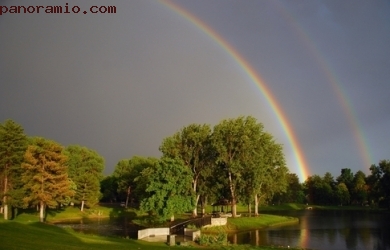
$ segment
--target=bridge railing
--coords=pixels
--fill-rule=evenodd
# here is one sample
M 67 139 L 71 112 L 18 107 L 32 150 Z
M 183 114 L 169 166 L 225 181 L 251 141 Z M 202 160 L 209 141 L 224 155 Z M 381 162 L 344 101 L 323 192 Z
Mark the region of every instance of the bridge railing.
M 211 216 L 206 216 L 204 217 L 196 218 L 187 220 L 179 223 L 170 227 L 170 234 L 183 235 L 184 235 L 184 228 L 186 228 L 186 226 L 190 224 L 195 226 L 198 228 L 202 227 L 206 225 L 210 225 L 211 223 Z

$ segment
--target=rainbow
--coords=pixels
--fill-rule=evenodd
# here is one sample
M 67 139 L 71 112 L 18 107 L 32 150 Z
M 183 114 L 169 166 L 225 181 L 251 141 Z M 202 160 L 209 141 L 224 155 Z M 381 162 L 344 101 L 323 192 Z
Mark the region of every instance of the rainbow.
M 369 170 L 369 168 L 373 162 L 368 146 L 368 143 L 364 136 L 364 134 L 351 103 L 345 90 L 343 89 L 341 81 L 334 72 L 334 70 L 330 63 L 326 61 L 324 56 L 321 55 L 319 48 L 316 47 L 313 40 L 297 21 L 298 19 L 291 14 L 281 2 L 277 1 L 270 1 L 280 13 L 281 16 L 285 18 L 287 23 L 291 25 L 292 28 L 296 33 L 298 37 L 303 43 L 317 62 L 331 86 L 332 91 L 334 92 L 345 114 L 358 148 L 363 164 L 364 164 L 363 169 Z
M 192 23 L 206 34 L 220 46 L 223 50 L 227 52 L 244 71 L 259 89 L 271 107 L 287 137 L 293 151 L 300 172 L 300 176 L 304 181 L 310 175 L 309 168 L 303 153 L 303 151 L 298 141 L 297 136 L 293 133 L 293 129 L 282 109 L 263 79 L 262 78 L 242 55 L 217 33 L 212 28 L 208 26 L 202 21 L 182 7 L 168 0 L 161 0 L 160 2 Z

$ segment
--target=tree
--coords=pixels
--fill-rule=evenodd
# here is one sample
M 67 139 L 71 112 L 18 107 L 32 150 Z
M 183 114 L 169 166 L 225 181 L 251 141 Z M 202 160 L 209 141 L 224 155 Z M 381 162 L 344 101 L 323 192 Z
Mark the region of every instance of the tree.
M 280 194 L 286 192 L 287 186 L 288 186 L 287 177 L 288 170 L 286 166 L 284 155 L 282 151 L 282 145 L 276 144 L 270 134 L 265 133 L 262 145 L 262 149 L 263 155 L 261 158 L 262 159 L 261 166 L 263 166 L 263 174 L 261 179 L 257 175 L 258 183 L 262 185 L 260 185 L 255 194 L 255 215 L 258 216 L 258 207 L 259 205 L 258 196 L 262 197 L 263 199 L 272 200 L 275 194 Z
M 370 193 L 371 199 L 378 203 L 381 206 L 385 206 L 390 208 L 390 160 L 381 160 L 378 165 L 373 164 L 370 168 L 371 172 L 371 175 L 367 177 L 367 182 L 370 187 Z
M 337 176 L 337 181 L 340 185 L 340 183 L 344 183 L 346 186 L 348 190 L 350 196 L 351 196 L 351 192 L 353 189 L 353 182 L 354 176 L 352 170 L 348 168 L 344 168 L 342 169 L 341 170 L 341 174 L 338 178 Z
M 75 203 L 80 204 L 80 210 L 83 211 L 85 204 L 92 206 L 98 203 L 99 199 L 101 198 L 100 187 L 100 182 L 103 178 L 102 173 L 104 169 L 104 161 L 103 157 L 99 155 L 96 151 L 83 147 L 76 145 L 71 145 L 66 148 L 65 153 L 68 157 L 68 162 L 67 160 L 69 178 L 75 183 L 76 187 L 74 199 L 73 199 Z
M 294 173 L 288 173 L 287 176 L 288 186 L 286 192 L 287 193 L 282 194 L 280 197 L 281 202 L 286 203 L 303 203 L 305 199 L 305 197 L 302 185 L 299 181 L 299 177 Z
M 329 175 L 325 174 L 324 178 L 321 178 L 321 177 L 317 175 L 309 176 L 305 182 L 304 185 L 306 189 L 308 196 L 308 201 L 314 204 L 325 205 L 329 205 L 334 203 L 334 193 L 331 184 L 327 181 L 324 180 L 328 180 Z
M 102 197 L 101 201 L 108 202 L 116 202 L 117 200 L 118 195 L 117 191 L 118 187 L 116 178 L 110 175 L 103 178 L 100 183 L 100 192 L 102 193 Z
M 1 190 L 4 213 L 4 219 L 8 220 L 9 204 L 20 206 L 21 197 L 20 196 L 22 193 L 20 188 L 24 185 L 20 182 L 21 166 L 27 146 L 27 138 L 22 127 L 18 124 L 11 120 L 6 120 L 4 124 L 0 124 L 0 162 Z
M 192 188 L 196 196 L 195 208 L 193 210 L 193 216 L 197 216 L 197 206 L 200 196 L 199 187 L 199 178 L 207 178 L 208 169 L 212 164 L 213 156 L 213 152 L 210 141 L 211 130 L 209 125 L 205 125 L 191 124 L 172 136 L 164 139 L 160 147 L 160 151 L 162 152 L 164 157 L 168 157 L 173 159 L 177 158 L 182 160 L 185 166 L 191 170 L 193 178 L 192 181 Z M 200 183 L 204 183 L 201 180 Z
M 365 201 L 366 203 L 368 192 L 367 194 L 368 189 L 368 185 L 366 183 L 366 175 L 361 171 L 357 171 L 354 176 L 353 183 L 353 187 L 351 196 L 351 200 L 355 203 L 361 204 L 363 205 Z
M 344 184 L 346 183 L 340 182 L 336 187 L 335 194 L 338 204 L 342 205 L 344 204 L 348 204 L 350 201 L 350 195 L 347 186 Z
M 121 194 L 125 193 L 126 199 L 125 206 L 127 209 L 130 197 L 132 192 L 141 196 L 140 192 L 144 192 L 141 187 L 137 187 L 134 179 L 141 175 L 141 172 L 148 167 L 152 167 L 154 163 L 159 161 L 155 158 L 150 157 L 146 158 L 138 156 L 135 156 L 130 159 L 124 159 L 119 161 L 115 168 L 113 175 L 116 180 L 118 186 L 117 191 Z
M 174 214 L 191 210 L 194 206 L 195 196 L 191 186 L 192 178 L 192 173 L 184 164 L 181 160 L 177 159 L 163 158 L 153 165 L 153 166 L 142 171 L 142 175 L 135 179 L 138 182 L 143 182 L 147 185 L 145 191 L 147 196 L 141 200 L 140 206 L 141 210 L 147 212 L 151 215 L 155 216 L 158 220 L 162 221 L 171 217 L 172 222 L 174 219 Z
M 212 136 L 212 143 L 216 153 L 216 161 L 220 169 L 220 174 L 224 174 L 227 178 L 228 185 L 232 204 L 232 216 L 236 218 L 236 205 L 240 197 L 244 197 L 249 194 L 255 195 L 255 199 L 261 190 L 263 183 L 267 181 L 267 172 L 275 171 L 279 167 L 285 167 L 283 154 L 281 150 L 281 145 L 275 144 L 271 135 L 263 132 L 263 125 L 257 121 L 254 117 L 250 116 L 224 120 L 215 126 Z
M 68 178 L 66 161 L 67 163 L 67 158 L 63 152 L 63 147 L 56 142 L 37 137 L 32 140 L 32 145 L 28 146 L 24 159 L 25 161 L 22 165 L 23 172 L 22 175 L 22 180 L 25 184 L 24 188 L 25 188 L 27 196 L 23 200 L 26 208 L 31 205 L 39 205 L 40 211 L 40 221 L 43 223 L 46 207 L 55 207 L 64 202 L 74 195 L 74 191 L 71 190 L 71 182 Z

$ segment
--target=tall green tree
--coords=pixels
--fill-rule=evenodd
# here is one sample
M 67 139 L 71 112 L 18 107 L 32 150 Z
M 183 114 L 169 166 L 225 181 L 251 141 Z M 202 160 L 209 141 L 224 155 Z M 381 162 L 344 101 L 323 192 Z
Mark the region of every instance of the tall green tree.
M 131 193 L 136 194 L 132 196 L 136 196 L 138 193 L 139 198 L 143 196 L 144 191 L 140 184 L 137 186 L 135 180 L 138 176 L 140 176 L 142 171 L 147 168 L 152 167 L 158 160 L 158 159 L 150 157 L 147 158 L 138 156 L 134 156 L 130 159 L 124 159 L 119 161 L 116 166 L 114 171 L 113 176 L 116 180 L 119 194 L 125 194 L 126 199 L 125 206 L 127 209 Z
M 287 176 L 288 186 L 286 192 L 286 193 L 280 195 L 280 201 L 284 203 L 304 203 L 305 200 L 305 196 L 302 184 L 299 181 L 299 177 L 294 173 L 288 173 Z
M 100 187 L 100 182 L 103 178 L 104 162 L 104 158 L 95 151 L 78 145 L 71 145 L 66 148 L 65 153 L 68 157 L 68 161 L 67 161 L 69 178 L 73 181 L 76 186 L 75 196 L 74 196 L 73 200 L 76 204 L 80 204 L 81 211 L 83 211 L 85 205 L 92 206 L 98 203 L 99 199 L 101 198 Z
M 381 160 L 378 165 L 373 164 L 370 168 L 371 174 L 367 178 L 367 182 L 370 187 L 370 199 L 374 202 L 378 203 L 380 206 L 384 206 L 390 208 L 390 160 Z
M 118 198 L 118 194 L 117 191 L 118 187 L 116 178 L 111 175 L 110 175 L 103 178 L 100 183 L 100 192 L 102 193 L 102 197 L 101 201 L 108 202 L 116 202 Z
M 366 175 L 361 171 L 357 171 L 354 176 L 353 183 L 353 187 L 351 195 L 351 200 L 355 203 L 359 204 L 363 204 L 367 201 L 368 193 L 368 186 L 366 183 Z
M 335 198 L 339 205 L 348 204 L 350 203 L 350 194 L 346 185 L 344 184 L 346 183 L 340 182 L 335 188 Z
M 194 207 L 195 195 L 191 187 L 192 177 L 192 172 L 184 164 L 180 159 L 163 158 L 151 167 L 146 169 L 141 173 L 143 174 L 136 179 L 137 182 L 142 182 L 146 184 L 146 197 L 141 200 L 140 209 L 156 217 L 160 221 L 166 220 L 170 217 L 173 222 L 175 213 L 182 213 L 190 210 Z
M 332 188 L 331 183 L 327 180 L 329 180 L 329 175 L 325 174 L 323 179 L 318 175 L 309 176 L 305 182 L 304 185 L 306 189 L 308 196 L 308 200 L 310 203 L 322 205 L 329 205 L 334 204 L 334 191 Z
M 340 183 L 344 183 L 346 186 L 348 190 L 349 194 L 350 197 L 353 189 L 353 183 L 354 175 L 350 168 L 343 168 L 342 170 L 341 168 L 341 172 L 340 176 L 337 177 L 337 181 L 340 185 Z
M 263 132 L 263 125 L 257 121 L 254 117 L 249 116 L 247 117 L 239 117 L 235 119 L 228 119 L 222 121 L 214 127 L 212 138 L 212 143 L 216 153 L 216 161 L 220 169 L 220 174 L 226 175 L 232 204 L 232 216 L 235 217 L 237 212 L 236 205 L 239 200 L 249 194 L 255 195 L 255 200 L 261 190 L 263 183 L 267 181 L 267 172 L 273 171 L 279 167 L 285 167 L 283 154 L 281 150 L 281 146 L 275 143 L 271 135 Z
M 68 177 L 67 168 L 67 158 L 63 152 L 63 147 L 57 143 L 40 137 L 32 139 L 32 144 L 28 146 L 22 165 L 23 172 L 22 175 L 22 180 L 25 184 L 26 196 L 23 200 L 26 207 L 33 205 L 39 205 L 40 211 L 40 221 L 43 222 L 45 214 L 46 207 L 55 207 L 65 202 L 74 195 L 74 191 L 71 188 L 71 182 Z
M 258 196 L 263 196 L 263 198 L 271 201 L 275 194 L 285 193 L 287 189 L 288 183 L 287 175 L 288 171 L 282 149 L 282 145 L 275 143 L 271 135 L 266 133 L 265 132 L 264 141 L 262 144 L 262 151 L 263 153 L 261 166 L 263 166 L 263 173 L 262 177 L 259 181 L 260 186 L 257 191 L 254 197 L 255 199 L 255 215 L 258 216 Z
M 8 204 L 13 205 L 20 206 L 21 200 L 22 189 L 23 184 L 20 180 L 21 170 L 21 166 L 27 146 L 27 138 L 22 127 L 22 126 L 11 120 L 7 120 L 2 124 L 0 124 L 0 175 L 1 179 L 0 183 L 2 184 L 0 188 L 2 198 L 4 219 L 9 219 L 9 209 Z
M 173 159 L 177 158 L 182 160 L 184 164 L 192 173 L 192 188 L 196 196 L 195 207 L 193 210 L 193 216 L 197 216 L 197 205 L 201 194 L 199 190 L 201 189 L 205 190 L 205 187 L 199 188 L 199 184 L 205 183 L 204 180 L 206 178 L 213 163 L 213 151 L 210 138 L 211 134 L 211 129 L 209 125 L 205 125 L 192 124 L 183 128 L 172 136 L 164 139 L 160 147 L 160 151 L 162 152 L 164 157 L 168 157 Z M 199 180 L 203 177 L 203 181 Z

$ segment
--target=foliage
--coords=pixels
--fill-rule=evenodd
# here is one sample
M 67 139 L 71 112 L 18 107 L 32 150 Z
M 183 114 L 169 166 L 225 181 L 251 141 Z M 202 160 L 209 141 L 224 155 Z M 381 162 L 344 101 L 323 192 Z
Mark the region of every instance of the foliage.
M 227 237 L 227 233 L 223 232 L 219 232 L 216 234 L 201 234 L 199 238 L 198 237 L 198 242 L 200 245 L 209 246 L 221 246 L 226 245 L 228 244 Z
M 207 192 L 206 179 L 211 175 L 210 168 L 213 163 L 214 159 L 213 149 L 212 149 L 210 140 L 211 130 L 209 125 L 205 125 L 192 124 L 183 128 L 172 136 L 164 139 L 159 149 L 163 154 L 163 156 L 173 159 L 177 158 L 183 161 L 184 165 L 190 169 L 192 173 L 192 188 L 196 196 L 195 206 L 197 204 L 201 193 Z M 193 212 L 193 216 L 197 215 L 196 207 Z
M 100 183 L 100 191 L 102 195 L 102 197 L 101 201 L 106 202 L 116 202 L 117 200 L 118 195 L 117 190 L 118 188 L 117 179 L 111 175 L 109 176 L 104 177 Z
M 125 205 L 126 209 L 128 207 L 128 203 L 131 195 L 139 200 L 144 196 L 145 184 L 144 186 L 141 180 L 136 186 L 135 178 L 141 175 L 141 172 L 145 169 L 153 166 L 157 162 L 157 158 L 148 157 L 148 158 L 137 156 L 135 156 L 130 159 L 124 159 L 118 162 L 113 173 L 113 177 L 116 181 L 117 185 L 117 191 L 119 194 L 119 198 L 121 201 L 124 196 L 126 201 Z
M 288 173 L 287 176 L 287 181 L 288 185 L 285 193 L 276 194 L 275 199 L 274 197 L 273 203 L 277 202 L 280 203 L 290 203 L 294 202 L 299 203 L 304 203 L 305 201 L 305 196 L 303 187 L 299 180 L 298 176 L 294 173 Z
M 185 227 L 188 229 L 198 229 L 196 225 L 192 224 L 189 224 Z
M 0 194 L 4 208 L 4 218 L 8 220 L 8 205 L 18 207 L 22 207 L 23 188 L 22 190 L 23 184 L 20 180 L 21 171 L 21 166 L 27 146 L 27 138 L 22 127 L 18 124 L 11 120 L 6 120 L 4 124 L 0 124 Z
M 65 153 L 68 157 L 67 163 L 68 167 L 68 174 L 70 179 L 76 186 L 75 195 L 73 201 L 77 204 L 81 204 L 81 209 L 83 212 L 84 204 L 91 206 L 96 205 L 101 197 L 100 188 L 100 182 L 103 177 L 102 172 L 104 168 L 104 159 L 97 152 L 87 148 L 76 145 L 71 145 L 66 148 Z
M 71 183 L 68 177 L 66 163 L 67 159 L 63 152 L 63 147 L 56 142 L 37 137 L 32 141 L 32 145 L 28 146 L 25 156 L 25 162 L 21 165 L 24 171 L 22 174 L 22 180 L 25 186 L 26 194 L 23 200 L 26 208 L 32 205 L 40 205 L 40 220 L 43 221 L 44 217 L 44 211 L 46 207 L 56 207 L 61 204 L 63 204 L 68 198 L 73 196 L 74 192 L 70 189 Z
M 141 210 L 147 212 L 151 215 L 156 217 L 159 220 L 165 220 L 173 216 L 177 213 L 182 213 L 191 210 L 194 205 L 194 194 L 191 187 L 192 175 L 191 171 L 186 167 L 184 165 L 182 161 L 177 159 L 162 158 L 151 167 L 142 171 L 141 176 L 135 180 L 147 185 L 145 191 L 147 194 L 146 198 L 142 199 L 140 206 Z

